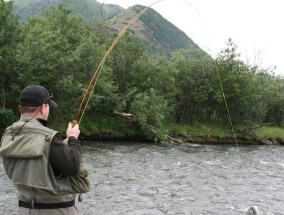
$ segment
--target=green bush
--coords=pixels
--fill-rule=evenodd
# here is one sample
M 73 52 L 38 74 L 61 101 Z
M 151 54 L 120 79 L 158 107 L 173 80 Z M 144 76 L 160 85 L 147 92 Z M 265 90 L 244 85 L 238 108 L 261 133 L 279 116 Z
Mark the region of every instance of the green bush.
M 10 109 L 0 109 L 0 130 L 1 134 L 4 132 L 5 128 L 12 124 L 15 120 L 15 116 L 12 110 Z

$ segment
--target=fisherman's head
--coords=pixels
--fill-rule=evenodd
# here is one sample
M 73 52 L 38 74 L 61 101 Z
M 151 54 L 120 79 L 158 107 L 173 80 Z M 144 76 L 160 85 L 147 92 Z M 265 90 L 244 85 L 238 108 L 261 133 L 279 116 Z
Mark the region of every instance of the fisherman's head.
M 57 108 L 57 103 L 52 100 L 53 96 L 53 95 L 48 92 L 43 86 L 37 85 L 29 85 L 23 89 L 20 95 L 19 102 L 19 109 L 22 115 L 23 114 L 32 114 L 38 112 L 38 113 L 43 119 L 47 120 L 49 113 L 49 107 L 53 108 Z

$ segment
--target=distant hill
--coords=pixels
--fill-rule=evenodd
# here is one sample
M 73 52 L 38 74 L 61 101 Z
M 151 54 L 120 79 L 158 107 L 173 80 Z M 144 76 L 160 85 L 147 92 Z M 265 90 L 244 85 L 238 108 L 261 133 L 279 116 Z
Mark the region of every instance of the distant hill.
M 186 48 L 188 45 L 192 44 L 198 47 L 186 34 L 164 18 L 157 12 L 150 7 L 140 18 L 129 27 L 128 31 L 133 35 L 144 40 L 148 45 L 150 45 L 159 52 L 169 52 L 178 50 L 182 48 Z M 131 7 L 112 18 L 108 22 L 110 26 L 118 31 L 126 24 L 138 13 L 146 7 L 140 5 L 136 5 Z
M 87 23 L 93 25 L 100 21 L 104 21 L 109 19 L 116 15 L 125 10 L 121 7 L 117 5 L 107 4 L 102 4 L 94 0 L 69 0 L 67 4 L 74 13 L 83 17 Z M 14 0 L 14 9 L 15 13 L 19 16 L 22 22 L 26 22 L 28 18 L 41 12 L 47 9 L 52 5 L 62 2 L 62 0 Z
M 193 45 L 197 48 L 200 49 L 186 34 L 164 18 L 157 12 L 154 9 L 150 8 L 127 30 L 130 34 L 145 41 L 146 45 L 150 46 L 153 52 L 168 53 Z M 125 9 L 117 5 L 109 4 L 102 4 L 94 0 L 69 0 L 67 5 L 73 12 L 75 14 L 82 16 L 87 23 L 93 25 L 101 21 L 106 21 L 110 28 L 114 29 L 116 31 L 120 31 L 130 20 L 134 16 L 142 10 L 145 6 L 137 5 L 133 6 L 125 10 Z M 63 1 L 61 0 L 14 0 L 14 11 L 20 18 L 23 23 L 30 17 L 37 14 L 55 4 Z
M 14 4 L 14 10 L 16 14 L 20 17 L 20 21 L 24 22 L 27 21 L 28 18 L 39 13 L 44 10 L 45 10 L 53 4 L 56 4 L 60 2 L 61 0 L 19 0 L 13 0 Z

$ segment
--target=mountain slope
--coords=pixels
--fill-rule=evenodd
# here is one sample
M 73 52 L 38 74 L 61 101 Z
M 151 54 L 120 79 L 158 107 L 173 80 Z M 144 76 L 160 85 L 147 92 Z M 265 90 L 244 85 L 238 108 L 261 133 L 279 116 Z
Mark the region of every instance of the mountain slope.
M 73 12 L 75 14 L 82 16 L 88 24 L 94 25 L 100 21 L 104 21 L 118 14 L 124 10 L 123 8 L 117 5 L 112 5 L 102 4 L 94 0 L 68 0 L 67 5 Z M 52 5 L 57 4 L 63 2 L 63 0 L 23 0 L 14 0 L 14 9 L 15 13 L 19 16 L 22 22 L 26 22 L 29 17 L 36 15 L 43 11 L 47 9 Z
M 61 0 L 19 0 L 14 0 L 14 9 L 15 13 L 19 16 L 21 21 L 24 22 L 30 17 L 38 14 L 42 11 L 45 10 L 52 5 L 61 2 Z
M 178 50 L 182 48 L 186 48 L 188 45 L 192 44 L 198 48 L 198 46 L 182 31 L 176 27 L 171 23 L 165 19 L 158 13 L 154 9 L 149 8 L 139 19 L 130 26 L 128 30 L 131 34 L 140 38 L 144 40 L 147 44 L 155 47 L 156 51 L 163 52 L 169 52 Z M 124 27 L 131 19 L 133 17 L 146 7 L 139 5 L 131 7 L 109 20 L 108 22 L 110 26 L 118 31 Z
M 192 45 L 199 49 L 200 49 L 186 34 L 164 18 L 152 8 L 149 8 L 140 18 L 129 27 L 128 32 L 132 35 L 144 41 L 146 45 L 150 46 L 153 52 L 164 53 L 166 54 Z M 94 25 L 101 21 L 106 21 L 110 28 L 111 28 L 118 32 L 138 13 L 146 7 L 138 5 L 125 9 L 117 5 L 107 4 L 102 4 L 94 0 L 69 0 L 67 5 L 73 12 L 75 14 L 82 16 L 88 24 Z M 48 9 L 52 5 L 62 2 L 64 0 L 14 0 L 14 9 L 16 13 L 21 19 L 24 22 L 30 17 L 39 13 L 44 10 Z

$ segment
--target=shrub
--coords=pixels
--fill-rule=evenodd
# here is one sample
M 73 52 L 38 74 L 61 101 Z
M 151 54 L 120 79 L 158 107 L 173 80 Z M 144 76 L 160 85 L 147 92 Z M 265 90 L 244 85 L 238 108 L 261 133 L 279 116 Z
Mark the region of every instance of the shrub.
M 15 116 L 12 110 L 10 109 L 0 109 L 0 130 L 1 134 L 4 132 L 5 128 L 12 124 L 15 120 Z

